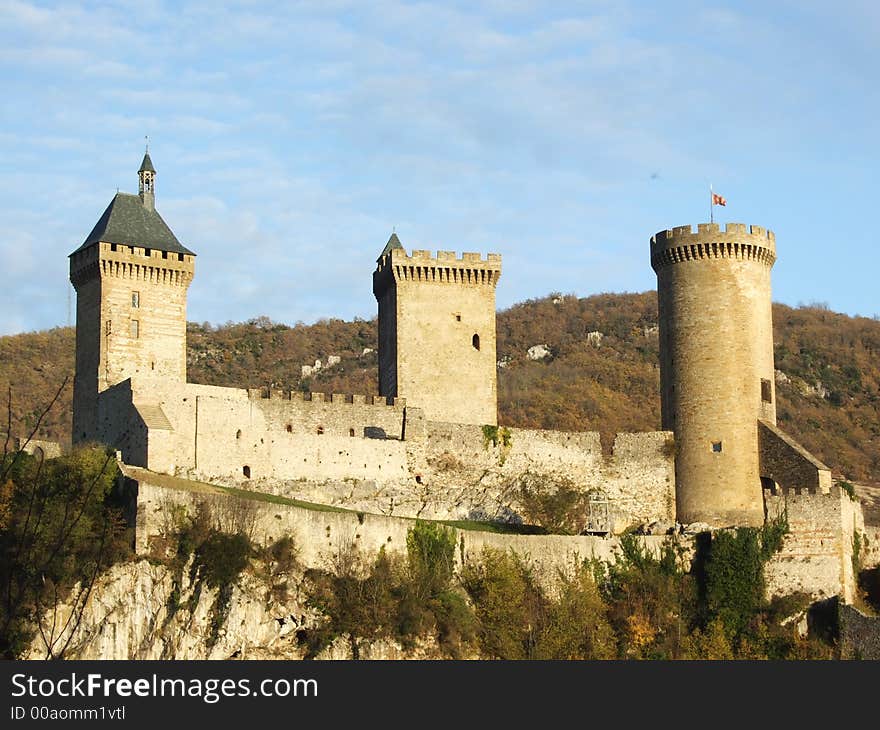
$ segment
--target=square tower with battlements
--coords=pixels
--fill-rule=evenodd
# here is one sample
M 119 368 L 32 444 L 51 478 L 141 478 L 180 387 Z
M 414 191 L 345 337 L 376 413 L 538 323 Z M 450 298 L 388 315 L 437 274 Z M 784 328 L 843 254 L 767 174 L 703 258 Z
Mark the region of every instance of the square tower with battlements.
M 373 290 L 378 302 L 379 336 L 379 391 L 382 396 L 406 398 L 407 404 L 421 408 L 428 420 L 472 424 L 497 424 L 495 289 L 501 273 L 501 255 L 489 253 L 484 260 L 479 253 L 463 253 L 459 259 L 454 252 L 440 251 L 433 257 L 429 251 L 415 250 L 409 255 L 393 233 L 378 259 L 373 278 Z
M 83 244 L 70 255 L 70 279 L 77 292 L 76 327 L 76 366 L 74 390 L 72 439 L 75 443 L 98 439 L 98 393 L 131 377 L 147 378 L 182 383 L 186 381 L 186 301 L 188 287 L 193 277 L 195 254 L 180 243 L 154 207 L 155 170 L 147 151 L 139 171 L 139 195 L 117 193 Z

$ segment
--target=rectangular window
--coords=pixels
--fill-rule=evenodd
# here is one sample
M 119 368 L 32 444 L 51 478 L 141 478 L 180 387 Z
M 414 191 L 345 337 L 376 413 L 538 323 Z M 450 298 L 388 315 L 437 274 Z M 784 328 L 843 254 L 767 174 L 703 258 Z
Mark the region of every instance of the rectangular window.
M 131 300 L 131 304 L 132 308 L 139 308 L 139 291 L 132 291 Z
M 770 379 L 761 379 L 761 395 L 762 401 L 768 403 L 772 403 L 772 387 Z
M 106 334 L 106 335 L 110 335 L 112 331 L 112 327 L 111 320 L 108 319 L 105 324 Z
M 712 451 L 715 453 L 721 453 L 722 451 L 722 443 L 723 442 L 719 441 L 717 442 L 713 442 L 712 445 Z
M 131 338 L 135 339 L 139 338 L 139 320 L 131 320 Z

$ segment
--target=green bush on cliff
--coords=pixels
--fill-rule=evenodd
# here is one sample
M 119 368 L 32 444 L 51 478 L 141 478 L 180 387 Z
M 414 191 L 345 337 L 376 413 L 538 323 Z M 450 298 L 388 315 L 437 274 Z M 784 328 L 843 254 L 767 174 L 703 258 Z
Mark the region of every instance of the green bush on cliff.
M 70 631 L 78 620 L 96 578 L 111 565 L 130 556 L 131 535 L 125 528 L 115 487 L 118 471 L 113 452 L 97 447 L 83 447 L 56 459 L 44 460 L 18 451 L 6 452 L 0 460 L 0 657 L 16 658 L 35 636 L 39 636 L 47 658 L 62 658 L 65 654 Z M 71 622 L 56 620 L 61 603 L 69 604 Z

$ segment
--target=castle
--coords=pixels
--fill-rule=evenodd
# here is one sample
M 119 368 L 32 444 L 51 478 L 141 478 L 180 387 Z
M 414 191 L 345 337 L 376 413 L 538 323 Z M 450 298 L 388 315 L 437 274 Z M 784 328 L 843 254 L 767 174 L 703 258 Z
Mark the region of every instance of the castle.
M 775 257 L 775 234 L 758 226 L 703 224 L 661 231 L 651 238 L 650 253 L 658 284 L 661 388 L 663 432 L 617 434 L 611 453 L 603 452 L 598 432 L 567 432 L 497 427 L 495 292 L 502 268 L 499 254 L 406 251 L 395 233 L 380 252 L 372 280 L 379 313 L 379 396 L 349 395 L 227 388 L 186 382 L 186 295 L 195 272 L 195 254 L 179 242 L 155 208 L 156 170 L 147 152 L 139 169 L 139 195 L 117 194 L 81 246 L 70 255 L 70 278 L 77 292 L 76 360 L 73 441 L 98 441 L 115 446 L 125 464 L 157 472 L 387 515 L 451 519 L 522 520 L 522 485 L 566 483 L 590 496 L 589 531 L 608 534 L 657 521 L 707 524 L 713 527 L 762 524 L 780 495 L 837 495 L 828 468 L 776 427 L 770 277 Z

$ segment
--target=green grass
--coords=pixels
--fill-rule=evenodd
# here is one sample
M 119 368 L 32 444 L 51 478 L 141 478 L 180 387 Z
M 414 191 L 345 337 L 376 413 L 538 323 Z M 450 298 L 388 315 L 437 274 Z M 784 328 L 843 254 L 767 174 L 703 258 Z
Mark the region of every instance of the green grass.
M 323 512 L 345 512 L 355 514 L 359 511 L 335 506 L 309 502 L 280 496 L 268 493 L 240 489 L 231 487 L 216 485 L 211 485 L 216 489 L 220 490 L 228 494 L 239 498 L 298 507 L 300 508 Z
M 546 529 L 539 526 L 501 522 L 466 520 L 439 520 L 438 522 L 461 530 L 491 532 L 492 533 L 533 535 L 549 534 Z

